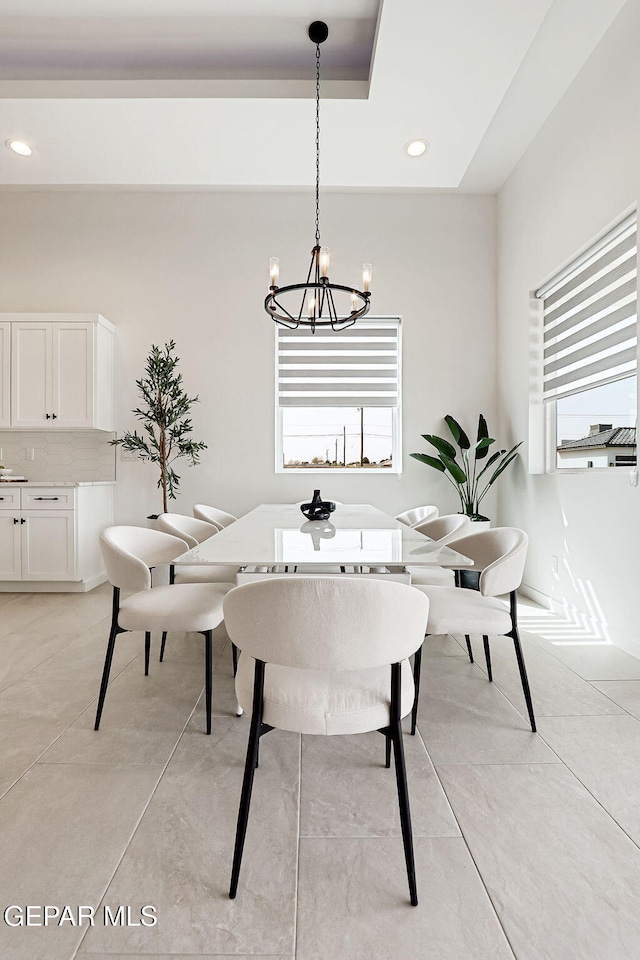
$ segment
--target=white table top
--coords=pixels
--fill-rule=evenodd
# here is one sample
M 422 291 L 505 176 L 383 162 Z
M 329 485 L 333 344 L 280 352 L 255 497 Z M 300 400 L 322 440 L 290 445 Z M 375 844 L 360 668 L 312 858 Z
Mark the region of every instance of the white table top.
M 174 564 L 230 564 L 238 566 L 312 563 L 316 565 L 438 565 L 448 567 L 472 566 L 472 560 L 446 546 L 442 546 L 370 505 L 354 504 L 338 505 L 328 521 L 307 521 L 296 504 L 264 504 L 248 513 L 209 539 L 174 560 Z

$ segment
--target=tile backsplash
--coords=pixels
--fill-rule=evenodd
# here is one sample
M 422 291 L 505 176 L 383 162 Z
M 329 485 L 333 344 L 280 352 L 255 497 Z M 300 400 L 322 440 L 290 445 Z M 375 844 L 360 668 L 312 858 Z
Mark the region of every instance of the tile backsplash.
M 30 481 L 82 481 L 115 480 L 116 456 L 116 447 L 110 445 L 109 441 L 115 438 L 116 434 L 102 431 L 87 431 L 67 432 L 51 431 L 0 431 L 0 463 L 9 468 L 17 475 L 23 475 Z M 28 459 L 28 454 L 33 449 L 34 460 Z

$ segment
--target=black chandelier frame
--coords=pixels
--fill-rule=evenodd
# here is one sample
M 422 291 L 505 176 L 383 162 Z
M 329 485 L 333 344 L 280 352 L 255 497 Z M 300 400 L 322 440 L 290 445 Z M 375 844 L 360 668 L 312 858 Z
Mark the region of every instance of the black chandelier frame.
M 311 253 L 311 261 L 305 282 L 280 286 L 272 283 L 264 302 L 265 310 L 275 322 L 290 329 L 296 329 L 301 326 L 310 327 L 312 334 L 319 327 L 328 327 L 337 332 L 346 329 L 368 313 L 370 308 L 370 290 L 362 291 L 354 287 L 331 282 L 321 267 L 321 251 L 319 217 L 320 149 L 320 45 L 328 38 L 328 27 L 323 21 L 315 21 L 308 28 L 309 37 L 316 47 L 316 172 L 315 195 L 316 214 L 315 223 L 315 243 Z M 336 309 L 333 292 L 348 293 L 352 298 L 352 308 L 349 314 L 341 316 Z M 280 298 L 297 292 L 302 292 L 300 307 L 297 315 L 286 308 Z M 314 292 L 314 307 L 309 315 L 305 315 L 305 305 L 308 293 Z

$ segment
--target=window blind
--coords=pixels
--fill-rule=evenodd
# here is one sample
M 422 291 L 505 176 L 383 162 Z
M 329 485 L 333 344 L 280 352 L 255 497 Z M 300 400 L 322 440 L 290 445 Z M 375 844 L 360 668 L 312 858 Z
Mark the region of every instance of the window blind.
M 291 330 L 281 327 L 277 327 L 277 364 L 278 402 L 281 407 L 294 406 L 370 407 L 375 406 L 396 407 L 399 401 L 400 363 L 400 324 L 398 319 L 375 322 L 361 322 L 341 333 L 317 331 L 315 335 L 306 330 Z
M 543 302 L 543 399 L 548 402 L 636 374 L 637 370 L 637 218 L 634 214 L 620 223 L 535 293 Z

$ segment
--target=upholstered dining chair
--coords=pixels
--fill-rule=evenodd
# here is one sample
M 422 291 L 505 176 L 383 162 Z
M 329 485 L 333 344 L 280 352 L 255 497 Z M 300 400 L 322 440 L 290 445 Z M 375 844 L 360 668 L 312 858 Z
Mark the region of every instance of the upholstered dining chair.
M 338 735 L 379 730 L 387 740 L 387 767 L 393 745 L 401 824 L 411 904 L 418 905 L 410 812 L 402 736 L 401 719 L 411 711 L 414 687 L 408 657 L 420 647 L 427 626 L 428 599 L 409 585 L 356 579 L 296 577 L 261 581 L 237 587 L 224 598 L 224 615 L 228 634 L 241 650 L 235 690 L 240 704 L 252 715 L 238 820 L 230 892 L 230 898 L 236 897 L 260 737 L 275 728 L 307 734 Z
M 444 545 L 458 539 L 468 533 L 469 523 L 468 517 L 462 514 L 447 515 L 424 521 L 414 526 L 415 530 L 423 534 L 439 544 Z M 438 566 L 420 566 L 408 565 L 405 570 L 411 575 L 411 584 L 440 585 L 455 586 L 455 574 L 453 569 L 449 569 Z
M 164 513 L 157 518 L 156 525 L 157 529 L 182 539 L 187 545 L 189 549 L 193 549 L 219 532 L 219 528 L 213 524 L 188 516 L 172 513 Z M 238 568 L 232 565 L 222 564 L 191 564 L 174 566 L 170 564 L 170 583 L 222 583 L 235 585 Z M 159 659 L 163 661 L 168 631 L 163 631 Z M 232 647 L 234 670 L 237 662 L 237 651 Z
M 536 724 L 528 677 L 517 625 L 517 591 L 521 584 L 527 552 L 528 538 L 525 532 L 517 528 L 500 527 L 483 531 L 455 540 L 455 549 L 474 561 L 473 569 L 479 572 L 479 591 L 446 586 L 417 585 L 412 588 L 427 596 L 430 602 L 427 635 L 482 635 L 489 681 L 493 680 L 489 640 L 489 636 L 509 636 L 513 641 L 525 700 L 532 732 L 536 732 Z M 411 732 L 415 734 L 420 682 L 421 647 L 414 657 L 415 699 L 412 714 Z M 499 597 L 509 595 L 508 607 Z
M 424 505 L 403 512 L 395 516 L 394 519 L 408 526 L 413 527 L 424 521 L 437 518 L 439 514 L 439 510 L 437 506 L 431 505 Z
M 185 550 L 185 540 L 160 531 L 131 526 L 112 526 L 100 535 L 100 545 L 108 577 L 113 587 L 112 618 L 101 683 L 94 729 L 99 730 L 110 673 L 116 639 L 119 634 L 131 631 L 145 632 L 145 676 L 149 673 L 151 635 L 153 630 L 194 632 L 203 634 L 205 641 L 205 697 L 207 734 L 211 733 L 212 691 L 212 632 L 223 620 L 222 598 L 234 587 L 234 583 L 214 583 L 176 584 L 151 588 L 151 571 L 155 566 L 168 564 Z M 121 590 L 135 591 L 132 596 L 121 599 Z
M 217 534 L 219 531 L 214 525 L 206 521 L 184 515 L 172 513 L 164 513 L 157 518 L 156 525 L 157 529 L 176 536 L 185 541 L 191 550 Z M 227 564 L 189 564 L 175 566 L 173 575 L 175 583 L 214 582 L 234 583 L 238 567 Z
M 216 526 L 220 529 L 227 527 L 238 519 L 236 516 L 209 505 L 201 504 L 196 504 L 193 508 L 193 514 L 195 518 L 205 521 Z

